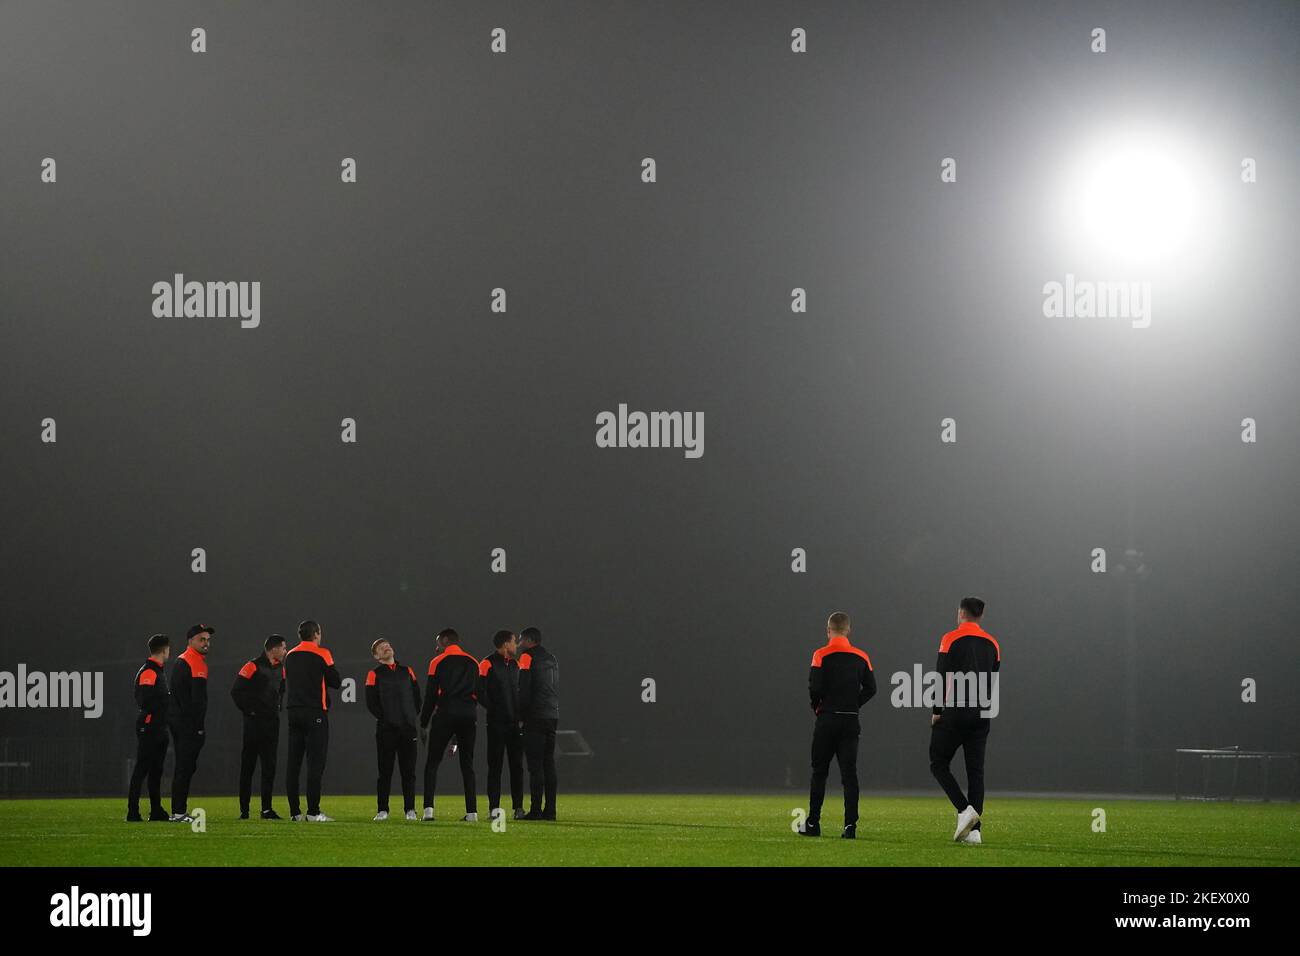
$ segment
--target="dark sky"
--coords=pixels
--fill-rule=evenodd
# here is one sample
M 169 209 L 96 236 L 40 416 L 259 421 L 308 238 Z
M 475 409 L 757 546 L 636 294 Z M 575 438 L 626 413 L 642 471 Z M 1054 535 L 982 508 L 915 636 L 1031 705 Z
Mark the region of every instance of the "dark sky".
M 1174 747 L 1295 748 L 1299 726 L 1300 429 L 1295 288 L 1300 7 L 1292 3 L 664 3 L 19 3 L 0 4 L 0 669 L 104 669 L 110 692 L 104 719 L 0 711 L 0 735 L 85 738 L 114 790 L 130 740 L 129 684 L 149 634 L 213 622 L 214 745 L 195 787 L 226 790 L 238 723 L 225 688 L 267 634 L 316 617 L 347 675 L 362 678 L 377 635 L 422 671 L 437 629 L 454 625 L 477 657 L 496 629 L 539 625 L 562 664 L 562 727 L 581 730 L 596 756 L 562 761 L 563 784 L 625 788 L 804 786 L 808 750 L 807 665 L 830 610 L 847 610 L 880 678 L 932 661 L 962 594 L 981 594 L 1004 654 L 1001 713 L 989 748 L 991 789 L 1168 789 Z M 1209 254 L 1159 269 L 1151 329 L 1115 319 L 1044 319 L 1041 286 L 1087 266 L 1065 254 L 1053 201 L 1084 148 L 1135 121 L 1179 131 L 1220 181 L 1196 228 Z M 890 707 L 887 687 L 864 711 L 864 787 L 928 787 L 925 713 Z M 260 281 L 261 327 L 218 318 L 155 319 L 151 286 L 181 271 L 188 279 Z M 596 448 L 595 415 L 618 407 L 704 412 L 706 452 Z M 371 774 L 370 716 L 340 704 L 326 790 Z M 1131 653 L 1121 555 L 1134 543 L 1150 568 L 1135 590 Z M 1089 573 L 1095 547 L 1108 549 L 1111 573 Z M 189 52 L 192 27 L 207 28 L 208 53 Z M 341 158 L 357 159 L 359 182 L 340 183 Z M 939 183 L 939 162 L 957 158 L 958 182 Z M 1259 182 L 1238 181 L 1244 156 L 1258 160 Z M 508 30 L 508 54 L 488 51 L 495 26 Z M 808 54 L 789 51 L 792 28 L 808 30 Z M 358 420 L 357 444 L 339 441 L 341 418 Z M 790 312 L 792 288 L 808 289 L 808 313 Z M 190 573 L 191 548 L 207 549 L 208 572 Z M 793 547 L 808 549 L 808 573 L 790 572 Z M 957 444 L 939 442 L 944 417 L 957 418 Z M 40 182 L 42 158 L 57 159 L 58 183 Z M 1107 29 L 1107 53 L 1088 50 L 1094 26 Z M 488 310 L 496 286 L 508 290 L 507 314 Z M 641 678 L 657 680 L 658 702 L 641 703 Z M 645 156 L 658 161 L 658 183 L 639 181 Z M 57 444 L 39 441 L 44 417 L 57 419 Z M 495 547 L 507 549 L 508 573 L 489 572 Z M 1245 677 L 1259 681 L 1258 703 L 1240 702 Z M 1239 440 L 1246 416 L 1258 420 L 1258 443 Z

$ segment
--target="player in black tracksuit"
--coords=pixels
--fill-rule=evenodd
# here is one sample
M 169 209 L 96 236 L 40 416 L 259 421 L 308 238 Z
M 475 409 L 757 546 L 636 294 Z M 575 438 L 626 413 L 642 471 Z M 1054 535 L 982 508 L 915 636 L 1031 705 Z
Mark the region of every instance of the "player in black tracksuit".
M 559 715 L 558 690 L 558 660 L 541 645 L 540 629 L 531 627 L 523 630 L 519 636 L 522 649 L 519 659 L 519 713 L 524 725 L 524 748 L 528 769 L 530 789 L 530 808 L 524 819 L 554 821 L 556 817 L 556 801 L 558 786 L 555 758 L 556 735 Z
M 518 705 L 519 666 L 516 659 L 517 649 L 517 636 L 506 629 L 495 633 L 493 640 L 495 651 L 480 662 L 476 693 L 478 701 L 486 710 L 489 818 L 500 805 L 503 760 L 508 758 L 512 804 L 515 819 L 523 817 L 523 737 Z
M 372 643 L 372 655 L 378 663 L 366 674 L 366 707 L 376 719 L 376 739 L 378 759 L 377 798 L 377 821 L 386 819 L 389 811 L 389 797 L 394 761 L 398 763 L 405 813 L 408 819 L 415 819 L 415 771 L 418 749 L 418 723 L 421 710 L 421 695 L 417 677 L 413 669 L 397 662 L 391 643 L 381 638 Z
M 438 768 L 445 750 L 453 735 L 457 740 L 459 764 L 463 780 L 466 812 L 465 821 L 476 822 L 476 782 L 473 760 L 476 732 L 477 704 L 475 696 L 479 662 L 460 647 L 460 639 L 456 631 L 447 628 L 438 635 L 438 643 L 442 650 L 429 664 L 426 690 L 420 717 L 421 737 L 429 741 L 424 774 L 424 820 L 432 820 Z
M 139 811 L 139 801 L 142 784 L 147 780 L 151 808 L 149 821 L 166 821 L 170 817 L 161 804 L 161 778 L 168 745 L 168 723 L 169 696 L 164 677 L 164 665 L 170 653 L 169 639 L 165 635 L 155 634 L 148 641 L 149 657 L 137 672 L 134 682 L 134 696 L 138 710 L 135 725 L 137 747 L 135 761 L 129 785 L 127 822 L 142 821 Z
M 285 638 L 279 635 L 271 635 L 264 643 L 264 653 L 245 663 L 238 673 L 231 691 L 232 698 L 243 715 L 243 731 L 239 787 L 240 819 L 247 819 L 250 811 L 253 773 L 257 763 L 261 762 L 261 819 L 281 819 L 272 808 L 273 785 L 277 761 L 280 720 L 285 688 L 283 662 L 287 650 Z
M 991 726 L 991 716 L 981 716 L 981 711 L 990 712 L 992 699 L 980 700 L 981 684 L 985 693 L 992 694 L 1000 667 L 1000 645 L 979 623 L 986 602 L 974 597 L 966 597 L 959 604 L 957 629 L 946 633 L 941 640 L 936 667 L 944 682 L 944 706 L 934 706 L 931 720 L 932 728 L 929 752 L 931 770 L 959 814 L 957 840 L 982 843 L 980 818 L 984 808 L 984 766 L 986 745 Z M 963 793 L 950 768 L 950 763 L 958 748 L 963 750 L 969 794 Z M 973 826 L 961 816 L 968 808 L 973 810 Z
M 205 625 L 193 625 L 187 632 L 187 649 L 181 653 L 172 668 L 169 684 L 170 698 L 169 723 L 176 754 L 172 785 L 172 822 L 193 822 L 187 811 L 188 797 L 199 754 L 205 743 L 205 725 L 208 696 L 208 672 L 206 657 L 215 628 Z
M 860 735 L 859 708 L 876 693 L 876 683 L 868 654 L 849 643 L 850 622 L 848 614 L 837 612 L 830 616 L 827 625 L 827 644 L 814 651 L 809 674 L 810 702 L 816 718 L 811 750 L 812 766 L 809 813 L 802 832 L 808 836 L 820 836 L 820 817 L 831 760 L 836 759 L 839 765 L 844 796 L 844 838 L 855 839 L 858 808 L 857 754 Z
M 332 822 L 331 818 L 321 812 L 320 803 L 323 775 L 327 755 L 329 732 L 328 714 L 330 703 L 328 690 L 341 688 L 341 678 L 330 651 L 321 646 L 321 628 L 317 622 L 308 620 L 300 623 L 298 630 L 300 641 L 286 656 L 284 663 L 286 690 L 285 702 L 288 715 L 288 764 L 286 786 L 291 817 L 296 820 L 302 820 L 299 790 L 301 769 L 305 757 L 307 765 L 307 821 L 312 822 Z

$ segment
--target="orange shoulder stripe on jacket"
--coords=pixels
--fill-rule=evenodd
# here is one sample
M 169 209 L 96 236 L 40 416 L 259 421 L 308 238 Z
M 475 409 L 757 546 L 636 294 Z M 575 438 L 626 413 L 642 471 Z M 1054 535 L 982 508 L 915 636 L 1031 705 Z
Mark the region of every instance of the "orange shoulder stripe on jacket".
M 1000 662 L 1000 646 L 994 637 L 980 628 L 964 626 L 946 633 L 942 637 L 939 653 L 947 653 L 954 642 L 962 637 L 971 636 L 981 637 L 993 644 L 998 661 Z
M 367 673 L 366 682 L 366 686 L 375 686 L 376 682 L 376 673 L 374 669 L 372 669 Z
M 256 673 L 256 666 L 254 662 L 250 661 L 244 664 L 238 673 L 239 677 L 247 679 L 251 678 Z
M 297 652 L 308 652 L 313 653 L 322 658 L 327 666 L 333 666 L 334 662 L 331 652 L 326 648 L 321 647 L 313 641 L 302 641 L 289 651 L 290 654 Z
M 478 659 L 474 657 L 467 652 L 458 644 L 452 644 L 447 647 L 442 656 L 461 657 L 465 658 L 477 669 L 479 663 Z
M 142 671 L 139 678 L 139 685 L 154 686 L 157 682 L 156 672 L 151 668 L 146 667 Z
M 191 672 L 193 678 L 198 679 L 206 679 L 208 676 L 207 666 L 204 657 L 192 648 L 189 648 L 180 655 L 180 659 L 185 661 Z
M 814 651 L 811 664 L 812 667 L 821 667 L 823 658 L 829 654 L 836 653 L 850 653 L 860 657 L 865 661 L 869 669 L 873 669 L 868 655 L 861 649 L 852 645 L 843 644 L 835 646 L 827 645 L 818 648 Z

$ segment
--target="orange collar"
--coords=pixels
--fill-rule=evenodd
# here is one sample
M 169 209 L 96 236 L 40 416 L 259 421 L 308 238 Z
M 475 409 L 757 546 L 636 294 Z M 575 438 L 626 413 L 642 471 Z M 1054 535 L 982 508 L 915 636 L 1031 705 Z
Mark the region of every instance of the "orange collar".
M 827 647 L 848 647 L 850 644 L 848 637 L 843 635 L 836 635 L 828 640 Z

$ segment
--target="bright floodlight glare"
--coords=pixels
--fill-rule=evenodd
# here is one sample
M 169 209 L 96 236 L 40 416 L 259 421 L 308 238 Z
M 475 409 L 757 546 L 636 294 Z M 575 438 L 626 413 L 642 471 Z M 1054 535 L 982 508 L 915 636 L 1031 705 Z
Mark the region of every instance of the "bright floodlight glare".
M 1091 256 L 1118 264 L 1133 266 L 1165 264 L 1179 257 L 1202 226 L 1202 179 L 1196 154 L 1173 139 L 1148 132 L 1119 132 L 1089 146 L 1068 176 L 1065 221 L 1073 242 L 1080 244 Z

